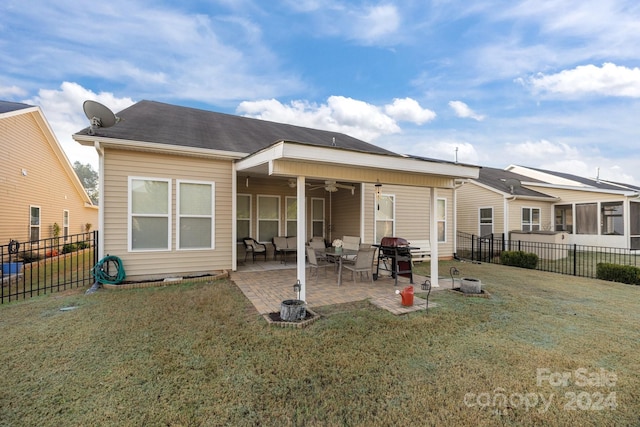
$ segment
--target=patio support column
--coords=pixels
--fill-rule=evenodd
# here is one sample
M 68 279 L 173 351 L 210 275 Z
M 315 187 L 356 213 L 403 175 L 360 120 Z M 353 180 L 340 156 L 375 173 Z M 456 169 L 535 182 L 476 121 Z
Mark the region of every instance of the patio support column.
M 306 208 L 305 199 L 306 185 L 304 176 L 298 176 L 297 179 L 297 257 L 297 277 L 301 284 L 300 295 L 300 300 L 306 301 L 306 249 L 305 245 L 306 237 Z
M 437 188 L 430 188 L 430 199 L 429 208 L 430 212 L 429 216 L 430 220 L 430 234 L 431 256 L 430 268 L 431 286 L 437 286 L 439 274 L 438 267 L 438 247 L 437 224 Z

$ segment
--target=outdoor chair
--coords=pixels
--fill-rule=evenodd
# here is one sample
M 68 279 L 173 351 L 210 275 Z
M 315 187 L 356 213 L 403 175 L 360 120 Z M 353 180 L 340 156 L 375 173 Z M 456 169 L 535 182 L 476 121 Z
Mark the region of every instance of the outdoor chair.
M 351 263 L 343 264 L 343 269 L 349 270 L 352 272 L 352 276 L 355 286 L 355 273 L 359 273 L 362 281 L 362 273 L 366 272 L 373 285 L 373 269 L 374 259 L 376 248 L 364 248 L 358 250 L 358 253 L 354 263 L 352 265 Z
M 343 242 L 343 249 L 350 250 L 360 250 L 360 237 L 350 236 L 343 236 L 342 240 Z M 357 255 L 343 255 L 343 261 L 350 262 L 355 262 Z
M 252 238 L 248 237 L 243 239 L 243 241 L 245 248 L 245 256 L 244 261 L 246 262 L 248 253 L 252 254 L 253 261 L 255 263 L 256 255 L 260 254 L 264 255 L 265 261 L 267 257 L 267 250 L 266 245 L 260 243 Z
M 313 247 L 317 252 L 324 252 L 326 248 L 326 246 L 325 241 L 323 237 L 315 236 L 309 241 L 309 246 Z
M 319 269 L 322 268 L 325 270 L 325 277 L 326 275 L 326 268 L 331 265 L 326 260 L 323 256 L 319 260 L 313 247 L 309 246 L 306 246 L 306 250 L 307 254 L 309 269 L 309 277 L 312 277 L 312 272 L 315 268 L 316 280 L 317 283 L 319 273 Z

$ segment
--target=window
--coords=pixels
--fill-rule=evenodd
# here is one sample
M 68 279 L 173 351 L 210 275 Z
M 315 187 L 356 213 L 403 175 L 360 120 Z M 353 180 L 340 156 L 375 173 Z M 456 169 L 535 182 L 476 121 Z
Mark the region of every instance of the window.
M 587 204 L 576 204 L 576 234 L 582 234 L 597 235 L 597 203 L 589 203 Z
M 257 233 L 259 242 L 270 242 L 272 238 L 279 235 L 280 223 L 280 197 L 276 196 L 271 196 L 257 195 L 257 202 L 258 229 Z
M 177 205 L 177 233 L 178 249 L 214 249 L 214 184 L 210 182 L 201 182 L 185 181 L 177 180 L 177 196 L 178 200 Z
M 67 210 L 63 210 L 63 222 L 62 220 L 63 226 L 63 236 L 65 241 L 69 240 L 68 239 L 69 233 L 69 211 Z
M 170 180 L 162 179 L 139 178 L 129 177 L 129 251 L 170 250 L 171 217 L 170 213 L 171 197 L 171 185 Z
M 251 195 L 245 194 L 237 194 L 236 218 L 237 236 L 238 242 L 242 242 L 243 238 L 252 236 L 251 231 Z
M 640 203 L 636 202 L 630 202 L 630 235 L 640 235 Z
M 286 236 L 297 236 L 297 197 L 286 197 Z
M 322 198 L 312 198 L 312 209 L 311 207 L 312 215 L 312 236 L 324 237 L 325 223 L 325 200 Z
M 624 235 L 623 206 L 623 202 L 608 202 L 606 203 L 601 203 L 601 233 L 604 235 Z
M 395 195 L 380 195 L 378 200 L 374 202 L 375 216 L 375 223 L 376 231 L 375 229 L 376 243 L 380 243 L 383 237 L 394 236 L 395 234 Z
M 36 206 L 30 206 L 30 241 L 33 242 L 40 240 L 40 217 L 41 213 L 40 211 L 40 207 Z
M 573 209 L 572 205 L 558 205 L 554 207 L 555 225 L 555 231 L 562 231 L 570 233 L 573 233 Z
M 522 231 L 535 231 L 540 230 L 540 208 L 522 208 Z
M 486 208 L 479 208 L 479 235 L 482 237 L 494 234 L 493 233 L 493 208 L 490 207 Z
M 438 242 L 446 242 L 446 199 L 437 199 L 437 230 Z

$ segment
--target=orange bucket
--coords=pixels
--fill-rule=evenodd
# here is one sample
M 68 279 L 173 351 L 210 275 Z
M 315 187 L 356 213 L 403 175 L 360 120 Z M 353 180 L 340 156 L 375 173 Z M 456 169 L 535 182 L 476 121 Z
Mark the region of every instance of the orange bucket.
M 407 286 L 400 292 L 401 298 L 401 304 L 404 306 L 413 306 L 414 298 L 414 290 L 413 286 Z

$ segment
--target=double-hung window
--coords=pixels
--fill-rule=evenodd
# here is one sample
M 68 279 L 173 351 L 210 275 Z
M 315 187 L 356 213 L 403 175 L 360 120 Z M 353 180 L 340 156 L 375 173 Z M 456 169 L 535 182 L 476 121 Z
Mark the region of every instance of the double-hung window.
M 238 194 L 237 197 L 236 213 L 237 235 L 238 242 L 242 242 L 244 238 L 252 236 L 251 229 L 251 195 L 247 194 Z
M 33 242 L 40 240 L 40 216 L 41 214 L 39 206 L 30 206 L 30 241 Z
M 280 196 L 258 195 L 257 198 L 257 212 L 258 220 L 257 229 L 258 240 L 261 242 L 270 242 L 272 238 L 279 235 L 280 225 Z
M 446 199 L 437 199 L 437 213 L 436 211 L 437 219 L 437 230 L 438 242 L 446 242 Z
M 522 208 L 522 231 L 536 231 L 540 230 L 540 208 Z
M 286 236 L 297 236 L 297 197 L 285 197 L 286 207 Z
M 312 236 L 324 237 L 325 223 L 325 202 L 323 198 L 311 198 L 312 208 Z
M 493 207 L 487 207 L 485 208 L 479 208 L 479 232 L 481 237 L 493 235 Z
M 63 210 L 63 236 L 65 241 L 67 241 L 69 236 L 69 210 Z
M 178 199 L 177 206 L 177 233 L 178 249 L 214 249 L 214 183 L 210 182 L 184 181 L 177 180 L 177 195 Z
M 383 237 L 391 236 L 395 235 L 395 195 L 380 194 L 382 195 L 376 196 L 375 209 L 375 230 L 376 242 L 380 243 Z
M 129 251 L 149 251 L 170 250 L 171 220 L 171 181 L 168 179 L 129 177 L 129 211 L 128 215 L 129 241 Z

